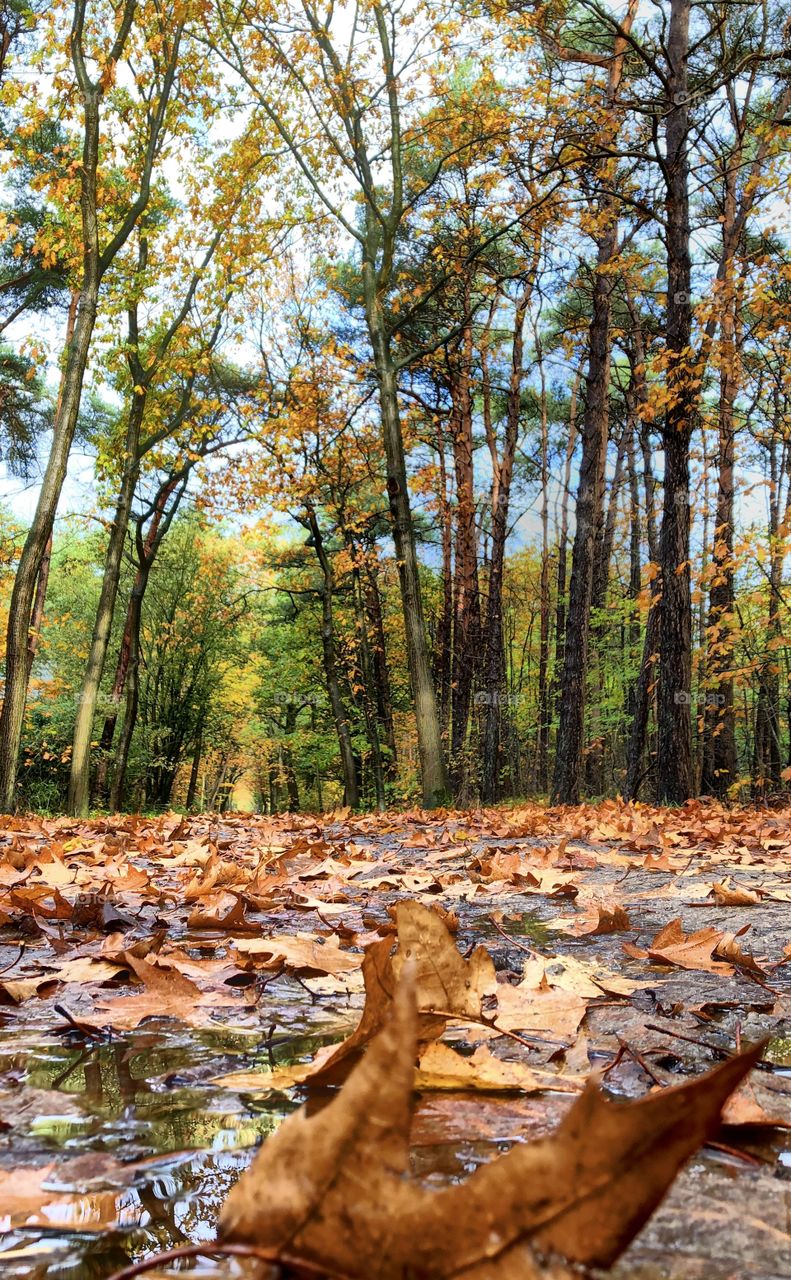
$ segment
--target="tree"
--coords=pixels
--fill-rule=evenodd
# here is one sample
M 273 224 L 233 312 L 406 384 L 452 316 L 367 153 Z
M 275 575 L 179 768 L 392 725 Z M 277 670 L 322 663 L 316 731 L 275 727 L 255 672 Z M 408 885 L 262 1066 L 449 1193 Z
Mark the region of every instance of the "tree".
M 554 800 L 563 804 L 579 802 L 584 740 L 584 720 L 591 608 L 593 588 L 595 545 L 601 522 L 608 434 L 611 339 L 610 334 L 611 296 L 616 279 L 613 269 L 619 254 L 619 203 L 613 191 L 615 168 L 611 153 L 616 145 L 623 114 L 618 102 L 628 38 L 638 6 L 631 0 L 623 24 L 614 37 L 610 58 L 600 60 L 607 69 L 603 121 L 596 147 L 605 153 L 590 178 L 597 198 L 596 261 L 592 280 L 586 387 L 580 432 L 582 448 L 575 512 L 575 526 L 566 628 L 574 635 L 575 643 L 564 646 L 564 664 L 560 679 L 558 736 L 552 792 Z M 574 54 L 564 50 L 564 57 L 573 58 Z
M 224 184 L 200 227 L 188 226 L 182 262 L 174 267 L 167 242 L 152 263 L 149 232 L 140 236 L 136 268 L 129 283 L 131 294 L 127 301 L 127 328 L 121 384 L 128 401 L 124 439 L 120 446 L 120 482 L 108 542 L 102 588 L 74 728 L 69 811 L 82 814 L 88 810 L 91 734 L 118 589 L 121 561 L 135 490 L 144 460 L 172 436 L 183 454 L 188 452 L 192 436 L 200 452 L 207 436 L 215 435 L 215 416 L 200 409 L 199 394 L 232 399 L 239 388 L 223 383 L 222 370 L 215 353 L 219 344 L 233 335 L 228 313 L 238 281 L 232 264 L 239 247 L 229 242 L 233 225 L 239 219 L 247 232 L 257 210 L 244 197 L 250 185 L 250 173 L 236 168 L 239 189 L 231 198 Z M 149 334 L 141 333 L 140 312 L 142 299 L 148 302 Z M 165 268 L 171 278 L 166 299 L 159 294 L 159 281 Z M 222 163 L 214 156 L 214 169 L 235 168 L 233 154 Z M 265 156 L 258 152 L 252 168 L 256 177 L 265 163 Z M 193 266 L 197 239 L 204 241 L 197 266 Z M 214 263 L 221 245 L 224 249 L 220 262 Z M 259 247 L 259 263 L 266 256 L 263 246 Z M 176 290 L 181 267 L 181 297 Z
M 51 532 L 77 422 L 83 385 L 98 308 L 100 284 L 148 206 L 154 172 L 171 119 L 170 107 L 186 20 L 183 9 L 174 22 L 135 0 L 126 0 L 117 12 L 97 6 L 89 15 L 89 0 L 75 0 L 68 43 L 74 89 L 81 107 L 81 163 L 76 167 L 77 179 L 66 180 L 68 199 L 79 193 L 81 264 L 74 287 L 76 302 L 74 328 L 65 346 L 61 392 L 53 423 L 53 436 L 35 513 L 17 569 L 9 613 L 5 663 L 5 691 L 0 723 L 0 806 L 12 809 L 28 677 L 28 635 L 37 581 Z M 151 92 L 139 100 L 139 121 L 127 120 L 128 138 L 127 164 L 133 177 L 126 185 L 127 197 L 119 210 L 112 209 L 110 225 L 99 214 L 103 196 L 103 154 L 108 144 L 102 136 L 102 109 L 120 60 L 129 53 L 131 44 L 150 66 Z M 146 51 L 150 46 L 158 51 L 153 56 Z
M 399 401 L 398 373 L 415 355 L 399 355 L 394 347 L 397 334 L 413 308 L 390 322 L 388 298 L 393 286 L 399 234 L 411 208 L 438 177 L 449 157 L 445 152 L 432 161 L 432 173 L 414 189 L 408 188 L 409 156 L 425 141 L 407 117 L 417 93 L 405 90 L 405 77 L 418 56 L 425 59 L 424 38 L 418 34 L 402 53 L 401 44 L 411 36 L 398 7 L 385 0 L 358 9 L 348 40 L 332 6 L 323 14 L 308 0 L 300 0 L 278 16 L 237 15 L 218 8 L 223 37 L 217 47 L 266 112 L 295 161 L 300 176 L 313 197 L 356 246 L 362 296 L 377 385 L 387 469 L 386 484 L 400 578 L 408 659 L 418 732 L 425 804 L 436 805 L 448 794 L 441 730 L 428 649 Z M 346 179 L 362 210 L 359 222 L 349 218 L 335 175 Z M 439 23 L 435 45 L 443 45 Z M 315 137 L 320 138 L 322 151 L 316 152 Z

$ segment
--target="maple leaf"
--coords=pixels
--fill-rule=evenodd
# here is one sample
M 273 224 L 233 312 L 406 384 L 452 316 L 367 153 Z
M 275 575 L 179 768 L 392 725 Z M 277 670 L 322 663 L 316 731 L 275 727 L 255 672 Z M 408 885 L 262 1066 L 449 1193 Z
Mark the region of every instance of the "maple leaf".
M 715 950 L 726 936 L 722 931 L 709 927 L 694 932 L 688 935 L 684 933 L 680 916 L 671 921 L 658 932 L 646 951 L 625 943 L 623 950 L 636 958 L 647 958 L 658 963 L 670 964 L 685 969 L 700 969 L 723 973 L 732 973 L 730 966 L 712 959 Z
M 608 1103 L 592 1081 L 551 1137 L 513 1150 L 476 1171 L 466 1182 L 439 1192 L 429 1192 L 407 1179 L 418 1014 L 413 973 L 406 968 L 394 998 L 391 1017 L 335 1099 L 311 1117 L 303 1109 L 283 1122 L 227 1197 L 220 1217 L 219 1234 L 222 1241 L 247 1243 L 327 1270 L 330 1275 L 398 1280 L 416 1276 L 486 1278 L 549 1276 L 532 1252 L 532 1246 L 584 1265 L 610 1265 L 629 1243 L 667 1191 L 683 1163 L 718 1126 L 723 1103 L 762 1054 L 759 1045 L 693 1081 L 626 1104 Z

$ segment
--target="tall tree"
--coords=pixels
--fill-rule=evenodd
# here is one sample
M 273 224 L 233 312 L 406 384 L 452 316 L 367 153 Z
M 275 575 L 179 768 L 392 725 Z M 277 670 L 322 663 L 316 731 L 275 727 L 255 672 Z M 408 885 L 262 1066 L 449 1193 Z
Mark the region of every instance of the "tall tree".
M 78 418 L 83 385 L 98 308 L 101 281 L 128 240 L 149 202 L 153 175 L 170 119 L 170 102 L 176 78 L 186 17 L 171 19 L 141 6 L 140 0 L 125 0 L 118 10 L 75 0 L 68 42 L 75 90 L 82 112 L 81 163 L 77 166 L 80 215 L 81 268 L 75 290 L 78 298 L 73 334 L 64 351 L 61 395 L 53 424 L 53 435 L 36 508 L 17 569 L 10 607 L 6 642 L 4 703 L 0 717 L 0 807 L 12 809 L 28 679 L 28 635 L 38 576 L 51 533 Z M 130 135 L 127 161 L 132 177 L 127 188 L 128 196 L 109 228 L 99 214 L 103 196 L 101 167 L 108 142 L 102 136 L 102 106 L 115 77 L 118 63 L 129 51 L 136 14 L 139 18 L 135 51 L 144 55 L 148 40 L 157 39 L 157 55 L 150 60 L 151 96 L 141 102 L 141 119 Z
M 577 803 L 580 799 L 589 636 L 596 538 L 602 520 L 609 413 L 611 296 L 615 280 L 613 265 L 617 258 L 619 203 L 613 191 L 614 163 L 609 153 L 615 148 L 622 117 L 618 99 L 629 35 L 637 10 L 636 0 L 630 0 L 628 11 L 613 40 L 611 57 L 599 60 L 607 67 L 604 122 L 599 145 L 605 156 L 592 176 L 598 195 L 599 232 L 596 237 L 596 258 L 591 291 L 591 318 L 588 333 L 588 360 L 583 414 L 580 428 L 581 454 L 575 512 L 575 526 L 566 628 L 575 637 L 575 643 L 564 647 L 562 674 L 560 678 L 559 723 L 552 794 L 557 803 Z

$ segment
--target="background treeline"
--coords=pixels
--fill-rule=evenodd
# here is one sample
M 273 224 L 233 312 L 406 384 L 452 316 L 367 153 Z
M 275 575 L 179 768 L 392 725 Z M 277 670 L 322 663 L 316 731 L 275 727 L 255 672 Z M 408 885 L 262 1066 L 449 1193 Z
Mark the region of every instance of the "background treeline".
M 77 0 L 40 10 L 9 0 L 0 8 L 5 196 L 0 274 L 0 437 L 7 474 L 36 481 L 36 509 L 27 525 L 8 507 L 1 523 L 6 685 L 0 723 L 0 800 L 5 807 L 285 807 L 382 806 L 408 799 L 466 804 L 538 793 L 565 802 L 617 793 L 677 803 L 697 793 L 737 797 L 781 794 L 791 774 L 787 558 L 791 519 L 789 144 L 791 89 L 787 6 L 666 0 L 645 10 L 632 0 L 618 13 L 593 3 L 447 5 L 361 0 L 358 5 L 182 3 L 167 12 L 149 0 Z M 76 449 L 93 460 L 95 484 L 89 496 L 74 478 Z

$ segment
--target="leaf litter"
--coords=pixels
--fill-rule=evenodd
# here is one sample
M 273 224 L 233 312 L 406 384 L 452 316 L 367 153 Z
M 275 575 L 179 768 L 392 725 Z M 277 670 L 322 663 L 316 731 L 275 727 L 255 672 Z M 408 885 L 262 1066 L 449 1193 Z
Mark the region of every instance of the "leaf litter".
M 228 1195 L 261 1139 L 266 1140 L 253 1169 L 277 1153 L 271 1139 L 305 1098 L 311 1123 L 337 1108 L 398 1022 L 405 983 L 414 1002 L 414 1041 L 402 1070 L 409 1121 L 394 1136 L 401 1168 L 412 1170 L 404 1219 L 387 1246 L 417 1275 L 417 1256 L 402 1251 L 424 1231 L 445 1249 L 439 1275 L 565 1277 L 571 1264 L 613 1265 L 611 1275 L 649 1280 L 791 1276 L 788 1125 L 791 1120 L 791 946 L 786 904 L 791 893 L 791 812 L 735 809 L 696 803 L 671 812 L 614 803 L 568 809 L 535 806 L 464 813 L 252 817 L 73 820 L 3 819 L 0 832 L 0 1248 L 3 1276 L 105 1276 L 169 1247 L 208 1244 L 253 1174 Z M 645 1136 L 645 1162 L 630 1155 L 619 1179 L 616 1143 L 602 1138 L 590 1115 L 582 1124 L 584 1156 L 602 1160 L 609 1187 L 593 1220 L 614 1235 L 624 1256 L 575 1253 L 567 1218 L 556 1239 L 526 1227 L 491 1258 L 457 1237 L 457 1222 L 482 1222 L 508 1198 L 500 1184 L 482 1200 L 465 1188 L 520 1155 L 519 1179 L 557 1198 L 581 1193 L 579 1152 L 571 1157 L 576 1174 L 526 1172 L 592 1095 L 623 1120 L 634 1104 L 668 1117 L 679 1085 L 698 1103 L 715 1096 L 703 1073 L 724 1070 L 736 1051 L 766 1036 L 775 1037 L 748 1078 L 663 1174 L 667 1137 Z M 666 1186 L 705 1137 L 707 1145 L 685 1167 L 653 1218 L 655 1179 Z M 335 1228 L 365 1204 L 350 1192 L 334 1220 L 329 1199 L 321 1210 Z M 217 1258 L 196 1263 L 224 1276 L 249 1263 Z M 612 1223 L 639 1192 L 631 1227 Z M 333 1258 L 340 1274 L 364 1274 L 346 1259 Z M 260 1220 L 253 1239 L 273 1248 Z M 395 1070 L 392 1042 L 382 1091 Z M 598 1073 L 604 1093 L 591 1094 L 590 1079 Z M 302 1257 L 330 1269 L 332 1258 Z

